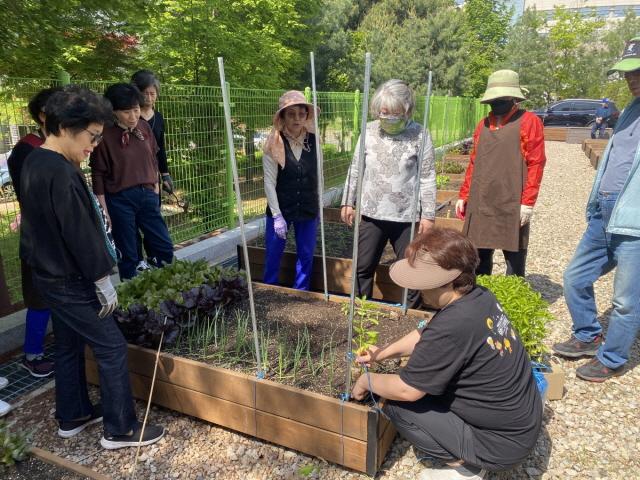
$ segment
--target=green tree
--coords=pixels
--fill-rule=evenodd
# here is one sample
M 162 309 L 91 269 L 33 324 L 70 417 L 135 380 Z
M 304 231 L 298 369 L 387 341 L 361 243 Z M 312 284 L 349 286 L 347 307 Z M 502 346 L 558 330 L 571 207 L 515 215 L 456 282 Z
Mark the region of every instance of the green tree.
M 53 0 L 45 2 L 22 0 L 14 1 L 0 0 L 3 23 L 0 33 L 0 72 L 6 75 L 24 77 L 53 77 L 57 70 L 64 69 L 76 78 L 107 79 L 116 78 L 128 73 L 138 60 L 139 39 L 137 34 L 143 27 L 150 0 L 134 2 L 123 0 L 114 0 L 107 2 L 95 0 Z
M 503 57 L 503 51 L 506 41 L 513 10 L 504 0 L 467 0 L 464 6 L 465 40 L 464 49 L 466 57 L 465 68 L 465 94 L 469 96 L 478 97 L 484 92 L 488 76 L 494 71 Z
M 550 88 L 548 80 L 551 67 L 548 54 L 550 46 L 548 37 L 542 33 L 546 26 L 545 16 L 534 9 L 527 9 L 510 30 L 504 52 L 505 57 L 500 67 L 513 70 L 519 73 L 521 85 L 529 91 L 527 106 L 534 107 L 545 105 L 551 100 Z
M 154 67 L 167 81 L 198 84 L 219 84 L 217 57 L 224 56 L 226 78 L 231 84 L 249 88 L 275 88 L 290 84 L 292 76 L 296 83 L 304 70 L 306 55 L 294 47 L 308 29 L 301 22 L 302 18 L 296 9 L 298 5 L 296 0 L 235 0 L 232 5 L 223 0 L 162 0 L 155 14 L 149 21 L 149 30 L 144 39 L 144 56 L 147 65 Z

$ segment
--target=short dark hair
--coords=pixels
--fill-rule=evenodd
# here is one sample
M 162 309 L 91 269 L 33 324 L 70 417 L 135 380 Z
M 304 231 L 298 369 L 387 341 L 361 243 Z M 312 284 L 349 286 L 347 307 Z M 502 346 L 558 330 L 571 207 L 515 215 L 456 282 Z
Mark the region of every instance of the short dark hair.
M 127 110 L 143 104 L 143 98 L 139 89 L 134 85 L 127 83 L 118 83 L 109 86 L 106 90 L 104 95 L 110 102 L 114 111 L 121 110 Z
M 457 291 L 464 294 L 472 290 L 476 284 L 476 276 L 475 271 L 479 263 L 479 258 L 476 248 L 469 239 L 453 229 L 432 227 L 422 234 L 417 236 L 411 244 L 406 249 L 405 256 L 408 260 L 410 265 L 413 266 L 418 251 L 422 249 L 427 250 L 438 265 L 447 270 L 456 269 L 462 272 L 453 282 L 453 288 Z
M 132 75 L 131 79 L 131 83 L 137 87 L 141 92 L 145 90 L 151 86 L 155 87 L 157 93 L 159 94 L 160 90 L 160 83 L 158 79 L 152 71 L 143 69 L 136 72 Z
M 52 87 L 41 90 L 29 101 L 28 105 L 28 109 L 32 118 L 38 125 L 42 126 L 43 124 L 38 115 L 45 112 L 45 107 L 48 100 L 55 92 L 62 90 L 62 87 Z
M 111 122 L 113 115 L 111 105 L 101 96 L 84 87 L 69 85 L 53 93 L 46 103 L 45 108 L 46 116 L 45 125 L 48 132 L 56 136 L 60 135 L 60 129 L 68 129 L 75 133 L 87 128 L 92 123 L 103 124 Z

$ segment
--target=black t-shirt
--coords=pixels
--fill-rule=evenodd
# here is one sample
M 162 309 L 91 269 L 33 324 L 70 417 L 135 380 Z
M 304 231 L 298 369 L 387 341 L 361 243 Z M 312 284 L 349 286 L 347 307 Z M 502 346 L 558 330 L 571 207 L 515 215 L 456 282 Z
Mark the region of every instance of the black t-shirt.
M 524 459 L 536 443 L 542 420 L 542 404 L 533 375 L 529 358 L 517 333 L 493 294 L 482 287 L 476 287 L 466 295 L 439 311 L 421 332 L 421 337 L 400 377 L 405 383 L 442 401 L 445 406 L 469 425 L 476 440 L 476 456 L 485 462 L 507 465 L 518 463 Z
M 165 125 L 163 116 L 159 111 L 154 111 L 154 115 L 148 120 L 141 117 L 140 118 L 148 123 L 152 131 L 158 147 L 158 151 L 156 156 L 158 164 L 159 173 L 169 173 L 165 143 Z

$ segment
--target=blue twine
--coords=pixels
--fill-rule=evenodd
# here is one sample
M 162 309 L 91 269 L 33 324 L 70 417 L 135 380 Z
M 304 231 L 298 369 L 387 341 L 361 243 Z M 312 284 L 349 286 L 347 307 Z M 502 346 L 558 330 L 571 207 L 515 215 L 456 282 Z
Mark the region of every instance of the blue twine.
M 425 328 L 427 324 L 427 322 L 426 320 L 422 320 L 418 323 L 417 328 L 420 329 Z
M 265 372 L 261 370 L 259 370 L 258 372 L 257 370 L 256 377 L 259 379 L 264 379 L 265 377 Z
M 342 402 L 345 402 L 349 400 L 350 396 L 350 394 L 346 392 L 344 392 L 339 395 L 339 396 Z

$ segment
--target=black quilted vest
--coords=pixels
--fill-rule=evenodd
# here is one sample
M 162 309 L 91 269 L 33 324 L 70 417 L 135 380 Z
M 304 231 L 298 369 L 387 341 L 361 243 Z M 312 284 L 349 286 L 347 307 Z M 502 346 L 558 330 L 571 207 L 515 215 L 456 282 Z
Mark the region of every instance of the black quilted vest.
M 296 161 L 287 139 L 283 136 L 285 148 L 285 169 L 279 168 L 277 177 L 276 190 L 279 206 L 285 220 L 290 221 L 311 220 L 318 217 L 319 209 L 317 163 L 315 139 L 314 134 L 308 134 L 308 144 L 310 148 L 309 152 L 303 150 L 299 161 Z M 273 215 L 267 206 L 267 215 Z

